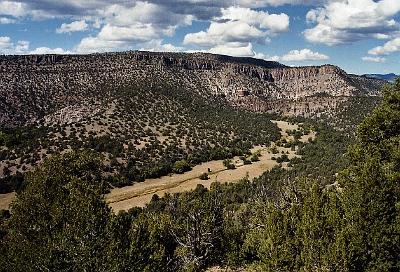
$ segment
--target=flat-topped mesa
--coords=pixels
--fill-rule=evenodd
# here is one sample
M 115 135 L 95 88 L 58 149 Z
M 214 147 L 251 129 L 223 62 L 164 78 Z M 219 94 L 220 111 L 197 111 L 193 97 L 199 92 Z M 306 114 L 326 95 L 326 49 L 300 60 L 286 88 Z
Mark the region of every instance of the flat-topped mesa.
M 197 60 L 180 58 L 166 57 L 163 56 L 160 60 L 159 64 L 172 68 L 175 68 L 187 70 L 217 70 L 222 68 L 220 63 L 214 62 L 216 61 L 204 60 Z
M 0 56 L 0 66 L 4 72 L 4 67 L 22 67 L 29 70 L 38 68 L 45 69 L 48 67 L 52 70 L 59 68 L 66 69 L 73 63 L 76 70 L 78 64 L 82 68 L 89 68 L 99 70 L 122 65 L 128 68 L 140 63 L 157 67 L 162 67 L 185 70 L 230 70 L 235 73 L 245 75 L 263 81 L 272 82 L 276 82 L 301 78 L 314 77 L 323 74 L 345 74 L 345 72 L 337 67 L 332 65 L 301 67 L 288 67 L 276 62 L 243 57 L 234 57 L 219 55 L 215 55 L 204 53 L 166 53 L 139 51 L 131 51 L 127 52 L 97 54 L 81 55 L 34 55 L 12 56 Z
M 323 75 L 331 75 L 346 76 L 347 74 L 343 70 L 336 66 L 330 65 L 323 65 L 321 66 L 315 66 L 295 67 L 279 68 L 275 69 L 271 69 L 270 72 L 275 82 L 291 80 L 295 79 L 304 78 L 317 77 Z
M 0 66 L 6 65 L 11 63 L 15 65 L 45 65 L 54 64 L 60 61 L 65 57 L 62 55 L 46 54 L 48 55 L 14 55 L 0 56 Z
M 145 61 L 171 68 L 186 70 L 208 70 L 212 71 L 221 70 L 230 70 L 235 73 L 244 75 L 264 81 L 273 82 L 273 78 L 269 70 L 277 68 L 282 68 L 287 67 L 276 62 L 271 62 L 249 58 L 240 58 L 218 55 L 214 55 L 202 53 L 185 54 L 179 53 L 171 54 L 173 53 L 168 53 L 165 55 L 160 55 L 160 53 L 148 52 L 133 52 L 135 61 Z
M 163 67 L 175 69 L 190 70 L 216 70 L 231 69 L 238 73 L 270 81 L 271 77 L 264 69 L 282 68 L 287 67 L 277 62 L 269 61 L 258 59 L 239 57 L 234 57 L 219 55 L 215 55 L 204 53 L 166 53 L 139 51 L 131 51 L 127 52 L 109 53 L 100 54 L 78 55 L 25 55 L 19 56 L 15 55 L 5 56 L 0 56 L 0 66 L 3 71 L 5 67 L 15 67 L 27 69 L 45 69 L 49 67 L 50 71 L 61 68 L 65 69 L 74 63 L 74 68 L 81 67 L 100 70 L 122 65 L 128 68 L 137 65 L 152 65 L 156 67 Z
M 162 64 L 168 66 L 176 66 L 177 68 L 190 69 L 213 69 L 220 68 L 222 64 L 235 64 L 259 66 L 265 68 L 280 68 L 287 67 L 277 62 L 269 61 L 244 57 L 233 57 L 221 55 L 216 55 L 205 53 L 183 53 L 161 52 L 135 51 L 126 51 L 128 52 L 105 53 L 99 53 L 83 55 L 76 55 L 72 54 L 66 55 L 56 55 L 52 54 L 40 55 L 0 55 L 0 65 L 8 63 L 16 65 L 20 64 L 25 65 L 31 64 L 36 65 L 43 65 L 66 64 L 76 61 L 87 62 L 114 60 L 138 61 L 150 64 Z

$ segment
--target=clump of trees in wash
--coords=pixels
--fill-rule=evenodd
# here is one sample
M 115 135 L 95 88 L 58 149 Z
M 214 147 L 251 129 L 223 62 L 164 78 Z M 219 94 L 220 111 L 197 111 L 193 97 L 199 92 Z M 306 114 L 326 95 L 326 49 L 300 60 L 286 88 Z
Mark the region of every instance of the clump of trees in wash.
M 257 271 L 400 271 L 400 79 L 394 85 L 386 88 L 382 104 L 358 126 L 356 140 L 343 155 L 348 139 L 337 131 L 320 128 L 316 139 L 299 150 L 303 157 L 291 161 L 293 167 L 289 170 L 275 168 L 254 181 L 244 180 L 235 184 L 213 184 L 209 190 L 201 186 L 190 192 L 156 197 L 144 208 L 136 208 L 117 214 L 111 212 L 103 199 L 104 181 L 97 173 L 101 160 L 97 154 L 88 151 L 74 152 L 59 156 L 54 156 L 27 176 L 25 189 L 20 192 L 9 213 L 0 212 L 0 271 L 201 271 L 213 265 L 247 268 Z

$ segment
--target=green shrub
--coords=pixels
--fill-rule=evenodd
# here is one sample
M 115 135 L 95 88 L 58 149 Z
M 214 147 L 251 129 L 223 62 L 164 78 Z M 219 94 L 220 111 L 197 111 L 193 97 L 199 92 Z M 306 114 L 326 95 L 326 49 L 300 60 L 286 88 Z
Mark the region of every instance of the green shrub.
M 228 169 L 231 170 L 236 168 L 231 159 L 227 159 L 223 161 L 223 165 Z
M 202 180 L 208 180 L 209 178 L 209 177 L 207 173 L 203 173 L 198 177 Z
M 186 160 L 179 160 L 181 161 L 176 161 L 173 166 L 173 172 L 176 173 L 181 174 L 187 171 L 191 170 L 191 168 L 189 164 Z

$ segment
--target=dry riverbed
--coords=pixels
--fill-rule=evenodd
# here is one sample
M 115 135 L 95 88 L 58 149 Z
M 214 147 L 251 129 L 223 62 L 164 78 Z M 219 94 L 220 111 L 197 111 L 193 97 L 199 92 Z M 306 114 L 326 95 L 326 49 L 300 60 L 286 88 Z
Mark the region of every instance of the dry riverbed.
M 155 179 L 149 179 L 131 186 L 113 189 L 110 193 L 106 195 L 106 201 L 115 212 L 122 210 L 127 210 L 133 207 L 142 207 L 149 203 L 153 195 L 156 194 L 161 197 L 167 193 L 176 193 L 195 189 L 198 184 L 202 184 L 205 187 L 209 188 L 212 182 L 218 182 L 222 183 L 231 182 L 236 182 L 248 176 L 250 180 L 259 176 L 266 171 L 271 169 L 279 164 L 271 158 L 280 156 L 282 151 L 287 154 L 290 159 L 298 155 L 289 148 L 278 147 L 279 154 L 271 154 L 266 146 L 257 146 L 252 149 L 252 152 L 260 151 L 261 155 L 260 160 L 248 165 L 243 165 L 237 156 L 233 159 L 237 169 L 227 170 L 223 165 L 223 160 L 207 162 L 196 166 L 190 171 L 183 174 L 174 174 Z M 282 138 L 293 140 L 293 136 L 289 136 L 285 130 L 293 130 L 298 128 L 298 125 L 282 121 L 274 121 L 281 130 Z M 315 133 L 311 132 L 307 135 L 302 136 L 301 141 L 306 142 L 310 138 L 315 139 Z M 203 173 L 207 173 L 210 168 L 209 180 L 202 180 L 198 177 Z M 288 167 L 285 162 L 282 167 Z
M 236 156 L 233 160 L 237 169 L 228 170 L 224 167 L 222 160 L 208 162 L 195 166 L 192 170 L 182 174 L 174 174 L 155 179 L 148 179 L 143 182 L 134 184 L 134 185 L 121 188 L 115 188 L 110 193 L 105 196 L 107 202 L 114 212 L 122 210 L 127 210 L 133 207 L 142 207 L 149 203 L 154 194 L 162 196 L 168 193 L 174 193 L 192 190 L 196 188 L 197 184 L 201 184 L 205 187 L 209 188 L 212 182 L 218 182 L 222 183 L 231 182 L 237 182 L 247 176 L 250 180 L 259 176 L 266 171 L 271 169 L 279 164 L 271 157 L 279 157 L 284 152 L 290 159 L 296 156 L 295 151 L 290 150 L 290 148 L 277 147 L 279 154 L 270 154 L 268 147 L 262 146 L 257 146 L 252 149 L 253 153 L 259 151 L 261 155 L 260 160 L 248 165 L 243 165 L 242 161 Z M 285 130 L 293 130 L 298 128 L 298 125 L 289 123 L 284 121 L 274 121 L 281 130 L 282 139 L 293 140 L 293 136 L 289 136 Z M 8 209 L 10 204 L 15 198 L 15 193 L 0 194 L 0 209 Z M 315 139 L 315 133 L 311 132 L 307 135 L 302 136 L 300 141 L 307 142 L 309 138 Z M 202 180 L 198 177 L 203 173 L 207 173 L 210 168 L 209 180 Z M 282 167 L 287 167 L 287 163 L 283 163 Z

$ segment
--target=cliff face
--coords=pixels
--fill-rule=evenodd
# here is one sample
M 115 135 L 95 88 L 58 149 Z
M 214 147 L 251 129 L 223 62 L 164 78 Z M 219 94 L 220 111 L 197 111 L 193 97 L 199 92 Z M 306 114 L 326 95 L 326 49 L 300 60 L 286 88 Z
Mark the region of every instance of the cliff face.
M 382 82 L 375 80 L 349 75 L 337 67 L 329 65 L 321 66 L 291 68 L 278 63 L 248 58 L 239 58 L 199 53 L 192 54 L 176 53 L 127 52 L 121 53 L 82 55 L 52 55 L 6 56 L 0 57 L 0 125 L 19 125 L 35 122 L 59 122 L 72 122 L 96 112 L 105 100 L 110 100 L 118 89 L 134 84 L 142 83 L 155 88 L 161 87 L 166 83 L 198 93 L 206 99 L 219 98 L 223 97 L 229 105 L 255 111 L 263 111 L 294 115 L 311 116 L 317 112 L 332 110 L 348 97 L 377 95 Z

